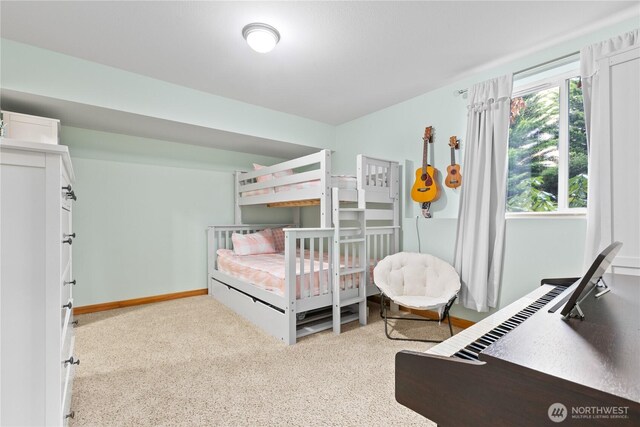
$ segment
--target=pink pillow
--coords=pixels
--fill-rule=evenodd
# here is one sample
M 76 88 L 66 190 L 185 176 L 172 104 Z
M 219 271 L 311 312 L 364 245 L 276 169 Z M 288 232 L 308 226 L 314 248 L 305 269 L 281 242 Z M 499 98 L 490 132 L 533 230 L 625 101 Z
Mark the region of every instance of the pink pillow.
M 292 169 L 288 169 L 283 171 L 277 172 L 273 174 L 268 174 L 261 176 L 257 177 L 257 182 L 264 182 L 276 178 L 292 175 L 294 173 Z M 275 188 L 276 192 L 289 190 L 289 186 L 279 186 Z M 267 167 L 259 164 L 253 163 L 253 167 L 256 171 Z
M 273 234 L 275 251 L 279 253 L 280 253 L 284 252 L 285 248 L 285 234 L 283 228 L 278 228 L 274 229 L 271 229 Z
M 250 255 L 276 253 L 273 233 L 271 229 L 266 229 L 259 232 L 248 234 L 233 233 L 232 236 L 233 250 L 236 255 Z
M 294 184 L 290 184 L 288 185 L 283 185 L 275 187 L 275 191 L 277 192 L 290 191 L 293 185 L 296 185 Z M 289 169 L 284 171 L 275 173 L 275 177 L 277 178 L 285 176 L 293 175 L 293 169 Z
M 266 174 L 268 175 L 258 176 L 257 178 L 257 182 L 265 182 L 265 181 L 273 179 L 273 175 L 271 174 Z M 266 166 L 261 165 L 253 163 L 253 167 L 255 171 L 265 168 Z
M 288 169 L 286 170 L 274 173 L 274 177 L 277 178 L 278 178 L 291 175 L 294 173 L 292 169 Z

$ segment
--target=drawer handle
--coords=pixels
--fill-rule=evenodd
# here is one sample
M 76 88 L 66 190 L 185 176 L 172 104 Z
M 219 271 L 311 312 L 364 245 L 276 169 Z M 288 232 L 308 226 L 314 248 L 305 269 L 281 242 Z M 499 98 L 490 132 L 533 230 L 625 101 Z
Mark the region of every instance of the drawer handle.
M 78 320 L 75 320 L 70 323 L 72 324 L 74 328 L 78 326 Z
M 67 364 L 74 365 L 78 365 L 80 364 L 80 360 L 78 359 L 74 359 L 74 357 L 73 356 L 68 359 L 64 361 L 64 362 L 65 367 Z
M 62 306 L 62 308 L 66 308 L 71 309 L 72 307 L 72 303 L 70 300 L 68 303 Z
M 68 199 L 77 200 L 77 198 L 73 190 L 71 185 L 68 185 L 63 187 L 62 186 L 62 190 L 65 190 L 66 192 L 65 198 Z
M 65 238 L 62 242 L 63 244 L 67 243 L 66 244 L 72 245 L 73 241 L 72 238 L 68 238 L 66 240 Z
M 75 415 L 75 411 L 73 411 L 68 414 L 66 414 L 64 418 L 67 419 L 72 418 L 70 419 L 74 419 Z
M 70 284 L 75 286 L 76 284 L 76 279 L 75 279 L 71 281 L 66 281 L 65 280 L 64 285 Z
M 76 238 L 76 233 L 74 232 L 75 233 L 67 234 L 62 235 L 65 237 Z

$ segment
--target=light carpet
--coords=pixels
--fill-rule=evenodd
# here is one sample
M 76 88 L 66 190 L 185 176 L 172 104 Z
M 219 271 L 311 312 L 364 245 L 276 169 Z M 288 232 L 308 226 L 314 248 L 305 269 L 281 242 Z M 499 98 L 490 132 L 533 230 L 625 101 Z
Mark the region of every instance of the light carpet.
M 418 414 L 397 403 L 394 396 L 394 356 L 402 349 L 425 351 L 433 344 L 391 341 L 384 336 L 384 326 L 378 314 L 379 306 L 371 305 L 369 325 L 360 327 L 356 321 L 344 326 L 340 336 L 327 331 L 302 338 L 293 346 L 284 345 L 210 297 L 201 296 L 160 303 L 78 316 L 79 325 L 76 329 L 76 353 L 80 360 L 73 388 L 72 408 L 76 415 L 70 424 L 75 427 L 86 426 L 312 426 L 325 425 L 356 426 L 409 425 L 424 426 L 433 424 Z M 435 322 L 400 322 L 396 334 L 446 339 L 448 335 L 448 325 Z

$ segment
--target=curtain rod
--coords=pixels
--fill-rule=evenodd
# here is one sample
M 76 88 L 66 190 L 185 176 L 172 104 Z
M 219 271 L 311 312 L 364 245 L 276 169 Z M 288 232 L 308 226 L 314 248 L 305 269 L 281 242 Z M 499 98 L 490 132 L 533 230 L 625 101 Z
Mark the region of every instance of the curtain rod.
M 519 70 L 513 73 L 514 77 L 518 75 L 523 74 L 529 71 L 537 69 L 553 63 L 561 61 L 565 59 L 570 58 L 580 53 L 580 51 L 575 51 L 570 53 L 544 62 L 536 65 L 525 68 L 526 69 Z M 461 95 L 468 92 L 468 89 L 461 89 L 454 91 L 455 95 Z

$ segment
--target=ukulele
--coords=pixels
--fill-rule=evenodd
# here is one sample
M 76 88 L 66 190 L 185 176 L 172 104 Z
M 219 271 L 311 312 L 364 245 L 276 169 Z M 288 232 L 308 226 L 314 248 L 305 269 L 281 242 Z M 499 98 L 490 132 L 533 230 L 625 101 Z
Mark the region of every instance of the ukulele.
M 459 142 L 455 136 L 450 137 L 450 138 L 449 146 L 451 147 L 451 165 L 447 166 L 447 176 L 445 180 L 445 185 L 450 188 L 454 189 L 462 185 L 462 177 L 460 171 L 460 165 L 455 163 L 455 150 L 459 148 Z
M 416 176 L 411 192 L 411 196 L 414 201 L 421 203 L 425 203 L 435 201 L 439 196 L 439 190 L 435 179 L 437 171 L 434 167 L 428 164 L 428 144 L 432 142 L 432 127 L 426 127 L 423 138 L 424 143 L 423 152 L 423 162 L 422 167 L 417 169 L 415 174 Z

